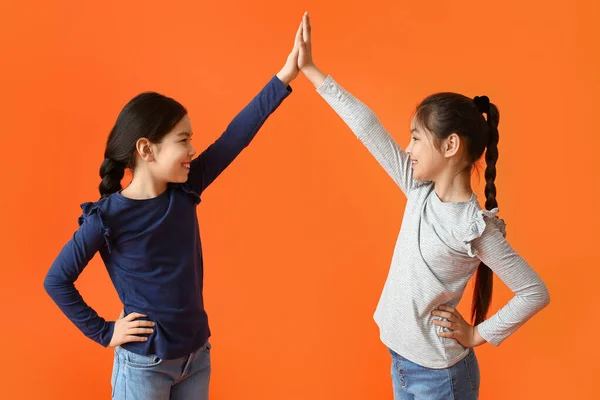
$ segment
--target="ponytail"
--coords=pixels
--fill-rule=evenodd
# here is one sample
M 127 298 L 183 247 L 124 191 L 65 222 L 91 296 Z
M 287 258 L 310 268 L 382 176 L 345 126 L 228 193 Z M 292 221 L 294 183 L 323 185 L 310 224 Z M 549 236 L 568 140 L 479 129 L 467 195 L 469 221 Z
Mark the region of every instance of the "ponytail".
M 487 124 L 489 128 L 489 138 L 485 153 L 486 167 L 485 174 L 486 184 L 484 192 L 486 197 L 485 208 L 491 210 L 498 207 L 498 203 L 496 198 L 497 192 L 495 184 L 496 172 L 496 165 L 498 158 L 498 150 L 499 134 L 498 130 L 499 118 L 499 113 L 497 107 L 489 102 L 489 99 L 485 96 L 475 98 L 475 102 L 481 113 L 487 114 Z M 493 289 L 493 272 L 488 266 L 481 262 L 477 269 L 473 297 L 473 301 L 471 311 L 471 318 L 474 325 L 478 325 L 485 320 L 490 306 Z

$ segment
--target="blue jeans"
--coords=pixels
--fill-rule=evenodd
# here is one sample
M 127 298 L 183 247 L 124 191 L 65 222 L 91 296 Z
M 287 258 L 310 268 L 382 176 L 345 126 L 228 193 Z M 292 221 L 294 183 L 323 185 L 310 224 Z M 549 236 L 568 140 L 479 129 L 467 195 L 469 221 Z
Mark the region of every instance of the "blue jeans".
M 112 400 L 207 400 L 211 368 L 210 357 L 210 345 L 208 341 L 204 346 L 190 354 L 174 360 L 163 360 L 155 356 L 140 355 L 129 351 L 121 347 L 115 348 L 115 353 L 111 385 L 112 389 Z
M 478 362 L 474 351 L 472 348 L 466 357 L 451 367 L 443 369 L 433 369 L 420 366 L 404 358 L 391 350 L 389 350 L 392 356 L 392 378 L 394 394 L 394 400 L 440 400 L 444 399 L 465 400 L 478 400 L 479 392 L 480 376 Z

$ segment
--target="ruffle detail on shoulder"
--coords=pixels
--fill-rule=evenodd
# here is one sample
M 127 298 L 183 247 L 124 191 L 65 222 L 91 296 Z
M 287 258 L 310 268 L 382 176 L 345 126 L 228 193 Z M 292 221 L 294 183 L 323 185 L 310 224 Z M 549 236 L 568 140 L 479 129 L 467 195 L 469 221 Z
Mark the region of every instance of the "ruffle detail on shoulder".
M 87 202 L 80 205 L 83 212 L 83 214 L 79 217 L 78 222 L 80 227 L 84 222 L 84 221 L 90 218 L 97 218 L 100 224 L 108 251 L 110 253 L 112 252 L 111 239 L 110 241 L 111 234 L 111 230 L 106 226 L 105 222 L 102 217 L 102 215 L 97 203 L 91 202 Z
M 502 234 L 506 238 L 506 224 L 504 220 L 497 217 L 499 211 L 498 207 L 491 210 L 479 210 L 471 224 L 463 240 L 469 256 L 474 258 L 477 254 L 477 252 L 472 246 L 472 242 L 483 235 L 486 227 L 486 220 L 493 224 Z

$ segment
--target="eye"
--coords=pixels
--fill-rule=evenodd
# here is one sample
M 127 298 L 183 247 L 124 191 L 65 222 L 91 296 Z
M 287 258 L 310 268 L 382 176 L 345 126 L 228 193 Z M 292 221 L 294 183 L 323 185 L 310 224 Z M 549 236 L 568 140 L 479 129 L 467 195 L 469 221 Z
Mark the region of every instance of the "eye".
M 417 138 L 413 136 L 412 139 L 413 141 L 417 141 L 418 139 Z

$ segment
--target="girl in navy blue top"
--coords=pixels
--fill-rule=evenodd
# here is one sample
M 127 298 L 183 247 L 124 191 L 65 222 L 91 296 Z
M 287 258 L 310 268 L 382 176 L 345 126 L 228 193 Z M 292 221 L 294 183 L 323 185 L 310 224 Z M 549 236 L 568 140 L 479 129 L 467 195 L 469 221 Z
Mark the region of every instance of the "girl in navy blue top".
M 46 291 L 69 319 L 88 337 L 104 346 L 115 347 L 115 359 L 112 378 L 113 398 L 142 399 L 203 399 L 208 397 L 208 383 L 210 374 L 209 339 L 210 332 L 203 300 L 203 262 L 196 208 L 204 191 L 250 142 L 269 116 L 291 92 L 289 84 L 298 74 L 297 62 L 299 29 L 294 47 L 282 69 L 234 119 L 220 137 L 197 157 L 191 142 L 193 130 L 185 108 L 175 100 L 153 92 L 142 93 L 134 98 L 123 108 L 108 138 L 104 160 L 101 166 L 100 201 L 83 204 L 78 229 L 51 266 L 44 283 Z M 118 321 L 107 321 L 86 304 L 73 283 L 98 251 L 125 308 Z M 120 184 L 126 168 L 133 169 L 133 180 L 123 191 Z

